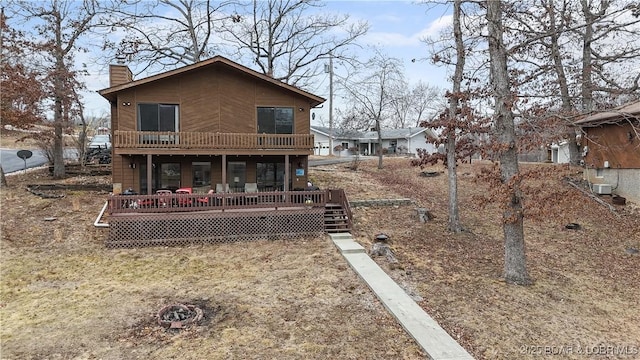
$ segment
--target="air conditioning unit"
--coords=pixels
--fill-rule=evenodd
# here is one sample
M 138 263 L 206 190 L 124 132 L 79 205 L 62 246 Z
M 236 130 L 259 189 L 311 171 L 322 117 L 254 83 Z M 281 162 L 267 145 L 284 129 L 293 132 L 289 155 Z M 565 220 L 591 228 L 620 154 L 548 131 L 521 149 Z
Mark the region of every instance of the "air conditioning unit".
M 592 185 L 593 191 L 594 193 L 602 195 L 609 195 L 612 193 L 612 189 L 610 184 L 594 184 Z

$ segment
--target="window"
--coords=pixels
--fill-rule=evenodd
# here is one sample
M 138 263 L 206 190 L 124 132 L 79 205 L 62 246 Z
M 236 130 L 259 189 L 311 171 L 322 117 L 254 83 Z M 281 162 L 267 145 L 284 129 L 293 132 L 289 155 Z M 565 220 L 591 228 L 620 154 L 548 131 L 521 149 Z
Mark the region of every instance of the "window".
M 604 176 L 604 169 L 602 168 L 597 168 L 596 171 L 596 175 L 594 175 L 598 178 L 603 178 Z
M 162 163 L 160 164 L 153 164 L 152 175 L 152 193 L 160 189 L 166 189 L 174 191 L 181 187 L 180 163 Z M 140 165 L 139 169 L 140 179 L 140 185 L 141 193 L 146 194 L 148 187 L 146 175 L 147 169 L 146 163 Z
M 258 107 L 257 113 L 258 125 L 258 133 L 277 134 L 293 134 L 294 113 L 292 108 L 266 107 Z
M 140 131 L 170 131 L 174 132 L 178 130 L 179 105 L 158 104 L 138 104 L 138 125 Z
M 177 132 L 179 123 L 179 105 L 165 104 L 138 104 L 138 127 L 139 131 L 154 131 Z M 144 135 L 142 139 L 144 143 L 176 143 L 178 139 L 174 136 L 162 135 Z
M 257 179 L 258 187 L 266 191 L 282 190 L 284 187 L 285 164 L 281 162 L 258 162 L 256 170 L 257 170 L 256 175 Z

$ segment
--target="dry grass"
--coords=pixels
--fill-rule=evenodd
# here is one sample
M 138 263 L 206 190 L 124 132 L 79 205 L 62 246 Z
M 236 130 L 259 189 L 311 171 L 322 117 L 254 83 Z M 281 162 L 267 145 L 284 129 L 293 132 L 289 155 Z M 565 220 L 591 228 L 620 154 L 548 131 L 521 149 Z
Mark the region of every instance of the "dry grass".
M 38 141 L 33 138 L 33 131 L 38 131 L 53 132 L 52 128 L 41 126 L 35 126 L 31 131 L 7 129 L 3 127 L 0 130 L 1 134 L 0 139 L 0 148 L 7 149 L 38 149 L 40 145 Z M 76 146 L 75 141 L 72 136 L 68 134 L 63 135 L 65 143 L 64 146 L 71 147 Z
M 1 129 L 2 135 L 0 138 L 0 148 L 9 149 L 29 149 L 38 148 L 35 140 L 27 136 L 30 134 L 21 131 L 9 130 L 3 128 Z
M 42 199 L 26 192 L 23 184 L 52 181 L 38 172 L 9 177 L 10 187 L 2 189 L 2 288 L 0 292 L 1 359 L 172 359 L 300 359 L 423 358 L 422 352 L 348 267 L 328 238 L 294 241 L 269 241 L 180 248 L 161 248 L 108 250 L 103 247 L 105 230 L 94 228 L 92 224 L 107 195 L 87 192 L 68 193 L 63 199 Z M 180 332 L 167 331 L 155 324 L 155 315 L 161 307 L 175 302 L 197 304 L 205 310 L 205 319 L 200 325 Z M 56 217 L 56 221 L 44 221 L 48 217 Z
M 91 225 L 107 194 L 77 192 L 60 199 L 40 199 L 24 191 L 24 182 L 51 182 L 46 176 L 33 173 L 9 177 L 10 187 L 2 189 L 2 288 L 0 292 L 2 359 L 79 358 L 125 359 L 230 359 L 235 358 L 288 359 L 419 359 L 423 354 L 348 267 L 327 238 L 302 241 L 271 241 L 176 248 L 109 250 L 103 248 L 104 231 Z M 385 170 L 376 170 L 374 162 L 362 164 L 359 172 L 348 171 L 345 164 L 310 169 L 313 183 L 321 187 L 343 187 L 350 199 L 408 197 L 437 215 L 433 222 L 418 224 L 412 206 L 354 209 L 354 237 L 367 248 L 376 232 L 389 233 L 400 266 L 391 268 L 383 259 L 378 262 L 455 338 L 478 359 L 539 359 L 528 346 L 573 346 L 572 352 L 559 358 L 616 358 L 611 349 L 603 356 L 577 355 L 577 347 L 624 346 L 633 353 L 621 359 L 639 358 L 640 340 L 637 301 L 640 295 L 639 256 L 625 253 L 628 247 L 640 248 L 639 212 L 627 209 L 618 217 L 567 187 L 558 179 L 568 171 L 557 167 L 543 184 L 548 191 L 537 196 L 562 195 L 545 220 L 526 220 L 528 267 L 536 283 L 528 288 L 508 285 L 502 281 L 502 243 L 498 211 L 493 205 L 480 210 L 471 197 L 489 191 L 473 179 L 484 164 L 465 165 L 460 168 L 460 198 L 463 223 L 470 231 L 455 236 L 446 231 L 446 176 L 427 178 L 417 176 L 420 169 L 408 167 L 405 159 L 385 159 Z M 200 325 L 181 332 L 167 332 L 154 324 L 154 314 L 164 305 L 174 302 L 196 303 L 205 309 L 206 319 Z M 568 220 L 582 224 L 581 231 L 563 229 Z M 47 217 L 57 217 L 56 221 L 43 221 Z M 100 180 L 85 177 L 82 182 Z
M 540 357 L 539 352 L 566 352 L 560 357 L 581 359 L 586 357 L 640 359 L 640 327 L 637 304 L 640 295 L 639 256 L 626 253 L 627 248 L 640 248 L 640 219 L 637 207 L 619 208 L 621 215 L 616 216 L 562 182 L 561 177 L 576 171 L 562 166 L 546 165 L 523 165 L 525 171 L 539 169 L 545 172 L 544 180 L 526 180 L 525 185 L 540 192 L 527 198 L 529 205 L 544 201 L 548 203 L 539 219 L 525 221 L 528 268 L 536 283 L 528 288 L 509 285 L 502 282 L 503 250 L 499 211 L 494 205 L 479 209 L 472 197 L 491 192 L 476 176 L 486 164 L 462 165 L 459 170 L 459 200 L 461 204 L 461 217 L 467 232 L 457 235 L 445 232 L 447 217 L 447 175 L 427 178 L 418 176 L 420 169 L 406 166 L 406 160 L 386 160 L 385 170 L 377 170 L 372 162 L 367 164 L 357 173 L 342 173 L 338 165 L 331 171 L 316 171 L 314 183 L 322 187 L 326 183 L 345 187 L 350 198 L 391 197 L 406 197 L 415 200 L 418 206 L 429 208 L 436 216 L 435 220 L 426 224 L 416 223 L 413 207 L 385 208 L 361 208 L 354 211 L 357 240 L 368 245 L 376 232 L 386 232 L 393 240 L 393 247 L 401 264 L 401 269 L 387 271 L 400 283 L 424 298 L 419 304 L 478 359 L 531 359 Z M 568 230 L 563 226 L 569 222 L 582 224 L 582 230 Z M 599 345 L 622 346 L 620 350 L 592 350 Z M 335 171 L 340 173 L 341 182 L 336 183 Z M 591 356 L 577 353 L 579 348 L 584 352 L 588 350 Z M 441 171 L 441 166 L 426 170 Z

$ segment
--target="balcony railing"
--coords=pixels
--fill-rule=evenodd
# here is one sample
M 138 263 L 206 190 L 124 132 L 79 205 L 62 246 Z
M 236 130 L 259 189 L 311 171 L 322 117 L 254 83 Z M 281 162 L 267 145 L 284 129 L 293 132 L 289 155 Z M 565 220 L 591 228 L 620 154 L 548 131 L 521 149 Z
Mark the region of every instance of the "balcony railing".
M 113 135 L 113 147 L 118 148 L 136 148 L 195 149 L 278 149 L 307 150 L 313 148 L 313 135 L 307 134 L 263 134 L 241 133 L 222 133 L 188 132 L 132 131 L 115 131 Z

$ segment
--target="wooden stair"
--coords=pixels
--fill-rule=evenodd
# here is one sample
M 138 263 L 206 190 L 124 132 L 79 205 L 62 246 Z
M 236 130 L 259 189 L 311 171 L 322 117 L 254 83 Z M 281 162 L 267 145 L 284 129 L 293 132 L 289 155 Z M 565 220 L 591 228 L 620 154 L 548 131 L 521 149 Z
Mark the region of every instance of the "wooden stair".
M 327 233 L 346 232 L 351 231 L 349 219 L 346 212 L 340 204 L 330 203 L 325 204 L 324 222 L 325 226 L 325 230 Z

